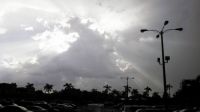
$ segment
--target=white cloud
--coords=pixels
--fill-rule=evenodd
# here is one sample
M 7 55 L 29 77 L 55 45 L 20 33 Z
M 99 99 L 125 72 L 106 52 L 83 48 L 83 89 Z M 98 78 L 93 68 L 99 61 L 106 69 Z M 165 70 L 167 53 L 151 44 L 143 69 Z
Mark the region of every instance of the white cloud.
M 40 1 L 38 0 L 31 1 L 21 0 L 16 1 L 10 0 L 4 0 L 6 1 L 1 1 L 1 9 L 3 9 L 7 11 L 15 11 L 19 9 L 19 8 L 26 7 L 33 8 L 31 9 L 44 11 L 51 12 L 58 12 L 58 8 L 56 8 L 54 4 L 53 4 L 47 0 Z
M 174 10 L 178 7 L 168 9 L 171 4 L 167 1 L 165 6 L 158 4 L 164 1 L 155 1 L 127 0 L 122 2 L 119 0 L 63 0 L 56 1 L 52 0 L 36 0 L 32 1 L 22 0 L 2 0 L 0 6 L 0 32 L 5 38 L 0 38 L 1 50 L 0 58 L 4 54 L 8 54 L 8 56 L 1 59 L 1 69 L 5 75 L 0 74 L 1 80 L 16 76 L 12 79 L 20 80 L 23 79 L 27 79 L 27 81 L 44 82 L 44 81 L 56 84 L 59 84 L 64 81 L 71 81 L 79 87 L 83 88 L 86 86 L 100 86 L 101 82 L 109 82 L 109 79 L 116 81 L 115 77 L 131 73 L 136 72 L 135 76 L 137 80 L 135 80 L 136 84 L 143 85 L 151 84 L 158 88 L 160 87 L 161 80 L 161 71 L 154 59 L 155 57 L 160 55 L 160 42 L 158 43 L 152 38 L 148 36 L 137 39 L 143 35 L 139 35 L 139 29 L 143 28 L 154 27 L 156 25 L 166 17 L 169 18 L 173 16 L 171 12 L 173 12 L 175 21 L 180 21 L 178 26 L 183 25 L 189 26 L 186 35 L 183 35 L 181 42 L 185 41 L 184 45 L 189 43 L 195 46 L 198 46 L 197 36 L 199 27 L 192 28 L 199 23 L 191 18 L 195 18 L 198 20 L 198 10 L 193 10 L 191 15 L 191 6 L 196 3 L 185 4 L 183 10 Z M 176 47 L 172 45 L 166 47 L 166 52 L 170 55 L 176 54 L 174 60 L 180 60 L 181 64 L 185 62 L 181 60 L 179 52 L 178 53 L 168 49 L 170 47 L 174 50 Z M 173 67 L 170 64 L 169 74 L 174 74 L 174 71 L 178 74 L 185 72 L 181 69 L 182 65 Z M 199 57 L 198 51 L 198 47 L 196 47 L 197 56 L 193 56 L 194 53 L 192 47 L 189 53 L 182 52 L 182 56 L 188 55 L 188 59 L 192 57 Z M 192 61 L 197 67 L 190 66 L 190 71 L 199 72 L 197 61 Z M 9 72 L 17 69 L 22 70 L 19 77 L 15 72 Z M 189 19 L 182 20 L 184 14 L 188 14 Z M 195 43 L 185 40 L 192 40 L 193 38 Z M 173 70 L 179 66 L 179 71 Z M 177 43 L 169 38 L 165 39 Z M 181 4 L 172 4 L 173 6 L 177 6 Z M 168 79 L 174 79 L 174 75 Z M 191 37 L 190 39 L 186 39 L 186 37 Z M 118 83 L 118 79 L 114 84 Z M 191 64 L 190 60 L 187 61 Z M 188 49 L 188 45 L 187 47 L 183 47 Z M 96 83 L 98 79 L 98 85 Z M 180 48 L 182 50 L 182 45 Z
M 5 34 L 7 31 L 7 29 L 3 28 L 0 27 L 0 35 L 3 34 Z
M 33 38 L 33 40 L 38 41 L 39 48 L 44 52 L 48 54 L 49 53 L 55 52 L 58 53 L 62 53 L 66 51 L 70 48 L 71 44 L 72 44 L 79 38 L 79 34 L 76 32 L 72 32 L 67 34 L 62 31 L 62 30 L 57 28 L 56 26 L 53 31 L 48 31 L 48 30 L 41 33 L 37 34 L 31 38 Z
M 21 26 L 24 30 L 33 31 L 20 34 L 16 33 L 12 35 L 26 35 L 23 40 L 22 38 L 18 45 L 23 43 L 32 44 L 34 45 L 28 48 L 23 46 L 19 49 L 15 48 L 15 51 L 27 51 L 24 53 L 20 53 L 20 55 L 13 54 L 14 58 L 4 61 L 3 64 L 8 68 L 22 70 L 23 74 L 28 74 L 30 75 L 20 75 L 32 81 L 38 81 L 39 78 L 41 82 L 53 82 L 60 85 L 61 80 L 68 81 L 75 79 L 74 83 L 79 87 L 83 88 L 87 85 L 91 85 L 88 89 L 95 87 L 101 88 L 101 83 L 106 81 L 107 82 L 109 78 L 118 77 L 122 74 L 122 71 L 126 73 L 134 68 L 132 63 L 121 57 L 116 57 L 111 54 L 115 45 L 117 44 L 121 44 L 122 39 L 118 37 L 118 33 L 122 32 L 131 26 L 131 22 L 137 23 L 140 16 L 137 17 L 137 11 L 127 10 L 123 11 L 121 4 L 116 5 L 111 3 L 109 6 L 104 6 L 106 3 L 102 6 L 98 6 L 95 1 L 88 0 L 88 2 L 76 0 L 78 1 L 68 1 L 67 5 L 64 1 L 55 2 L 55 6 L 50 5 L 48 6 L 53 8 L 44 8 L 45 5 L 41 3 L 37 6 L 30 3 L 23 3 L 11 5 L 7 5 L 8 7 L 13 6 L 13 10 L 6 8 L 5 12 L 9 16 L 5 16 L 4 20 L 14 17 L 9 15 L 15 14 L 15 20 L 11 19 L 10 28 L 14 27 L 14 32 L 19 27 L 16 23 L 25 24 Z M 81 20 L 82 24 L 79 24 L 77 20 L 75 24 L 71 22 L 75 19 Z M 32 37 L 33 40 L 25 41 L 28 37 Z M 122 10 L 117 9 L 118 5 L 122 8 Z M 46 2 L 46 4 L 51 4 L 51 2 Z M 98 79 L 98 84 L 94 85 Z M 63 13 L 67 15 L 63 17 Z M 131 14 L 133 18 L 129 18 Z M 83 78 L 76 78 L 81 76 Z M 46 9 L 52 9 L 50 11 Z M 122 14 L 118 12 L 122 11 Z M 115 52 L 119 52 L 117 49 Z M 26 54 L 34 53 L 30 55 Z M 54 59 L 56 57 L 60 59 Z M 8 13 L 12 12 L 12 14 Z
M 3 55 L 3 57 L 1 59 L 1 63 L 0 65 L 3 67 L 11 69 L 15 69 L 18 70 L 23 69 L 24 64 L 38 64 L 38 61 L 37 56 L 29 57 L 22 57 L 24 58 L 9 56 L 11 55 Z
M 120 70 L 124 72 L 125 71 L 129 69 L 131 65 L 130 63 L 122 59 L 120 60 L 121 59 L 116 59 L 116 64 L 119 68 Z
M 30 26 L 22 24 L 20 26 L 23 30 L 28 31 L 33 31 L 34 29 L 34 27 L 32 26 Z
M 39 24 L 40 23 L 45 19 L 38 17 L 37 17 L 36 20 Z
M 24 28 L 25 31 L 33 31 L 35 29 L 31 26 Z
M 30 63 L 33 64 L 39 64 L 38 59 L 38 57 L 36 56 L 34 56 L 30 58 Z
M 9 56 L 4 56 L 4 57 L 1 61 L 1 65 L 6 68 L 16 69 L 17 68 L 21 68 L 21 63 L 17 60 L 16 59 L 16 58 Z
M 139 41 L 142 42 L 151 42 L 155 40 L 155 38 L 151 37 L 143 37 L 139 38 Z

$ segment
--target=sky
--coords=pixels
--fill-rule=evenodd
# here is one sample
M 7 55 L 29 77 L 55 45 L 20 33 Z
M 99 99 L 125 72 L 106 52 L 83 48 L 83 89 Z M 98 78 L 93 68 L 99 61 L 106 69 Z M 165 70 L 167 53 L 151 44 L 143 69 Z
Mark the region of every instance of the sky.
M 60 90 L 66 82 L 71 83 L 77 88 L 88 90 L 95 88 L 102 90 L 105 84 L 111 85 L 115 89 L 122 90 L 127 81 L 121 77 L 135 77 L 129 80 L 130 86 L 137 89 L 142 92 L 146 86 L 151 87 L 153 91 L 163 92 L 163 86 L 162 67 L 157 62 L 157 57 L 161 56 L 160 38 L 156 39 L 156 33 L 149 32 L 141 33 L 139 30 L 143 28 L 160 30 L 165 20 L 170 21 L 165 29 L 182 27 L 184 29 L 182 32 L 176 31 L 171 31 L 164 34 L 164 40 L 165 54 L 170 56 L 171 60 L 166 65 L 167 82 L 173 86 L 172 91 L 176 91 L 180 86 L 180 82 L 184 79 L 191 79 L 196 77 L 200 72 L 200 43 L 200 39 L 199 35 L 200 29 L 200 1 L 198 0 L 106 0 L 24 0 L 0 0 L 0 82 L 15 82 L 19 85 L 24 86 L 27 82 L 34 83 L 39 90 L 47 83 L 53 84 L 55 89 Z

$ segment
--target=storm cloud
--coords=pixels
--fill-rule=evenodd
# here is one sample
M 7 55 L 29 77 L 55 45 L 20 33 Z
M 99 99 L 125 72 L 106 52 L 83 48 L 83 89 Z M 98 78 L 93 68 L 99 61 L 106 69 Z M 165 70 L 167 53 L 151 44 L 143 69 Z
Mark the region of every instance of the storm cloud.
M 121 77 L 128 76 L 136 78 L 130 82 L 132 87 L 142 91 L 144 87 L 148 85 L 155 91 L 162 92 L 162 68 L 156 61 L 157 57 L 161 56 L 160 40 L 155 38 L 156 34 L 148 32 L 146 33 L 140 33 L 140 28 L 160 29 L 165 20 L 169 20 L 168 28 L 184 27 L 184 31 L 180 32 L 169 32 L 164 35 L 165 47 L 166 55 L 171 56 L 171 60 L 167 65 L 167 81 L 174 86 L 173 91 L 178 88 L 181 80 L 187 78 L 193 78 L 200 74 L 200 62 L 198 58 L 200 57 L 199 45 L 200 39 L 198 35 L 200 27 L 200 11 L 199 7 L 200 3 L 198 0 L 170 0 L 166 1 L 162 0 L 125 0 L 122 2 L 118 0 L 73 0 L 75 1 L 63 0 L 56 1 L 50 0 L 45 0 L 41 1 L 37 0 L 31 1 L 20 0 L 16 1 L 9 0 L 5 1 L 0 1 L 0 51 L 0 82 L 16 82 L 21 85 L 25 84 L 28 82 L 34 83 L 39 89 L 46 83 L 50 83 L 54 85 L 55 89 L 61 89 L 63 84 L 67 82 L 72 83 L 75 87 L 89 90 L 93 88 L 97 88 L 101 90 L 104 84 L 108 84 L 117 89 L 122 89 L 125 82 Z

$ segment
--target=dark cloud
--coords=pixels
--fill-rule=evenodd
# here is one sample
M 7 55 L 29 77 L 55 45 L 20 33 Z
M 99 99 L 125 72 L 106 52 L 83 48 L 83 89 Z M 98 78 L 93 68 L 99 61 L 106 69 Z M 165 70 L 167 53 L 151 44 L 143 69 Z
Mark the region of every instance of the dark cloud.
M 105 80 L 105 81 L 110 79 L 119 78 L 119 77 L 122 73 L 115 64 L 115 61 L 113 57 L 112 59 L 112 52 L 104 48 L 105 41 L 104 36 L 95 31 L 89 29 L 87 25 L 84 25 L 80 23 L 80 19 L 76 18 L 75 18 L 71 20 L 71 30 L 74 31 L 78 31 L 79 34 L 81 38 L 76 41 L 67 52 L 63 52 L 63 53 L 56 56 L 50 57 L 48 56 L 40 57 L 38 61 L 39 63 L 38 65 L 34 65 L 28 64 L 24 65 L 24 68 L 27 72 L 28 76 L 25 81 L 29 81 L 37 83 L 45 82 L 49 82 L 54 84 L 60 88 L 59 86 L 68 81 L 73 82 L 71 83 L 76 84 L 76 79 L 81 77 L 82 78 L 90 79 Z M 99 84 L 97 84 L 89 86 L 91 87 L 90 89 L 97 86 Z
M 169 32 L 164 35 L 165 47 L 166 55 L 170 55 L 171 59 L 167 66 L 167 76 L 168 82 L 174 86 L 174 91 L 178 88 L 181 80 L 187 78 L 193 78 L 200 73 L 200 63 L 198 58 L 200 57 L 199 46 L 200 39 L 198 35 L 200 27 L 200 21 L 199 8 L 200 2 L 197 0 L 170 0 L 166 1 L 156 0 L 152 1 L 144 0 L 127 0 L 122 3 L 116 0 L 92 1 L 88 2 L 76 1 L 72 2 L 66 1 L 56 1 L 49 2 L 55 5 L 48 5 L 54 8 L 59 9 L 61 13 L 66 13 L 66 17 L 71 21 L 66 20 L 66 22 L 70 24 L 70 28 L 60 28 L 61 23 L 56 23 L 55 20 L 63 19 L 62 14 L 53 13 L 37 7 L 34 4 L 32 8 L 27 8 L 30 4 L 26 8 L 22 8 L 15 11 L 8 12 L 2 16 L 0 12 L 0 15 L 5 23 L 0 26 L 9 30 L 4 34 L 0 34 L 5 38 L 0 38 L 0 42 L 2 46 L 1 58 L 5 54 L 12 55 L 14 58 L 30 56 L 36 55 L 38 59 L 38 64 L 31 64 L 30 62 L 18 63 L 22 69 L 3 68 L 3 64 L 1 70 L 1 81 L 12 81 L 21 82 L 22 80 L 28 82 L 34 82 L 39 87 L 46 82 L 54 84 L 59 89 L 66 81 L 71 82 L 82 89 L 101 88 L 105 82 L 116 88 L 121 88 L 124 83 L 119 77 L 130 75 L 135 77 L 134 81 L 131 85 L 142 90 L 146 85 L 150 86 L 157 91 L 162 91 L 162 68 L 156 61 L 157 57 L 161 56 L 160 40 L 155 38 L 156 34 L 152 33 L 140 33 L 140 28 L 145 28 L 160 29 L 165 19 L 170 21 L 166 28 L 184 27 L 184 31 L 180 32 Z M 56 29 L 65 33 L 77 32 L 80 37 L 73 43 L 69 44 L 70 48 L 66 51 L 59 54 L 45 54 L 42 50 L 38 48 L 38 43 L 32 39 L 32 37 L 46 31 L 52 32 Z M 23 28 L 31 26 L 35 29 L 29 32 L 23 30 Z M 85 24 L 81 23 L 82 19 L 90 19 L 94 20 Z M 122 72 L 117 64 L 123 65 L 124 72 Z M 35 21 L 38 17 L 43 18 L 42 22 Z M 100 25 L 104 31 L 103 33 L 98 32 Z M 91 29 L 91 25 L 96 25 L 97 28 Z M 20 27 L 21 24 L 28 25 L 24 27 Z M 110 37 L 107 39 L 104 37 L 106 36 Z M 44 24 L 47 20 L 46 27 Z M 117 58 L 120 63 L 116 62 Z

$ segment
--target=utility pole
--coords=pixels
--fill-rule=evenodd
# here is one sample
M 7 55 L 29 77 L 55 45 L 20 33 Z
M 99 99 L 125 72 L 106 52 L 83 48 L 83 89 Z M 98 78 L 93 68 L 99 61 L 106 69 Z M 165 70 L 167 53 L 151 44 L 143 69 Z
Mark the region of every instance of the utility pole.
M 169 59 L 170 61 L 170 56 L 165 56 L 164 51 L 164 45 L 163 38 L 163 34 L 169 31 L 175 30 L 177 31 L 181 31 L 184 29 L 182 28 L 166 29 L 165 30 L 165 26 L 169 23 L 169 21 L 165 21 L 163 26 L 161 30 L 143 29 L 139 30 L 141 31 L 141 33 L 148 31 L 156 32 L 157 34 L 156 38 L 159 38 L 160 36 L 161 40 L 161 49 L 162 57 L 162 61 L 161 63 L 160 58 L 157 58 L 158 63 L 161 65 L 162 65 L 163 71 L 163 82 L 164 92 L 163 97 L 165 106 L 165 110 L 168 111 L 167 96 L 167 86 L 166 77 L 166 73 L 165 64 L 168 63 Z
M 129 96 L 128 97 L 129 92 L 129 79 L 134 79 L 134 77 L 130 77 L 126 76 L 128 77 L 121 77 L 121 79 L 126 79 L 126 84 L 127 82 L 126 87 L 126 99 L 128 102 Z

